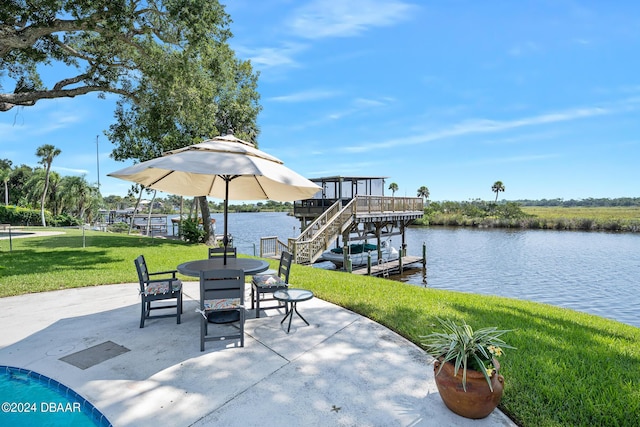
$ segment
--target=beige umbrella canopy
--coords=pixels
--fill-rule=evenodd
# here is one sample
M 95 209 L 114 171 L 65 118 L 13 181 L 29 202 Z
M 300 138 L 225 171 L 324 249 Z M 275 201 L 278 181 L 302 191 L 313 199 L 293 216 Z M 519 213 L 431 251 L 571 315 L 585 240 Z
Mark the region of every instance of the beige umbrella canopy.
M 319 191 L 320 187 L 288 168 L 278 159 L 255 148 L 253 144 L 239 139 L 232 135 L 217 137 L 197 144 L 164 153 L 163 156 L 128 167 L 108 174 L 110 176 L 138 183 L 150 188 L 181 196 L 210 196 L 222 199 L 239 200 L 262 200 L 289 201 L 305 199 Z M 228 195 L 226 184 L 233 182 L 228 188 Z
M 224 199 L 224 242 L 227 247 L 227 209 L 229 200 L 261 200 L 290 201 L 310 198 L 322 188 L 286 167 L 281 160 L 259 150 L 252 144 L 230 135 L 216 137 L 197 144 L 164 153 L 162 157 L 155 158 L 108 174 L 110 176 L 138 183 L 146 187 L 181 196 L 209 196 Z

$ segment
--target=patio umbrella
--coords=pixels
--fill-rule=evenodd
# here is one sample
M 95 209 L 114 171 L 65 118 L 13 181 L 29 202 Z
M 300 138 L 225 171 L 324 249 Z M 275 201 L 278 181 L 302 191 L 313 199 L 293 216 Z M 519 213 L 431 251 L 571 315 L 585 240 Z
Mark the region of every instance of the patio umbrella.
M 162 156 L 107 174 L 110 176 L 138 183 L 146 187 L 181 196 L 211 196 L 224 200 L 224 247 L 228 246 L 228 200 L 261 200 L 290 201 L 310 198 L 322 188 L 286 167 L 281 160 L 257 149 L 252 143 L 244 141 L 230 134 L 213 138 L 198 144 L 166 152 Z M 224 261 L 226 265 L 226 250 Z

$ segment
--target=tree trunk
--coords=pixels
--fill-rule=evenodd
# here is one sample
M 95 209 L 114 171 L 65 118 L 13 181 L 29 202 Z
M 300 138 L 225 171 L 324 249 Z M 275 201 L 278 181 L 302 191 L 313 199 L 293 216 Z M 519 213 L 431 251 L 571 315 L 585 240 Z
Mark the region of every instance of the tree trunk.
M 138 210 L 142 196 L 144 187 L 142 185 L 140 188 L 140 192 L 134 210 L 133 215 L 130 222 L 128 234 L 132 234 L 131 233 L 134 223 L 135 215 Z
M 157 191 L 155 189 L 153 195 L 153 196 L 151 201 L 149 205 L 149 210 L 148 214 L 147 221 L 146 235 L 148 236 L 152 235 L 151 228 L 151 223 L 152 213 L 153 203 L 154 203 Z
M 45 202 L 49 184 L 49 176 L 51 163 L 47 162 L 46 172 L 45 177 L 45 184 L 41 201 L 41 215 L 42 227 L 46 227 L 45 210 Z
M 202 221 L 203 229 L 206 234 L 205 243 L 210 246 L 213 246 L 215 242 L 215 238 L 211 232 L 211 215 L 206 196 L 199 196 L 198 201 L 200 206 L 202 217 Z

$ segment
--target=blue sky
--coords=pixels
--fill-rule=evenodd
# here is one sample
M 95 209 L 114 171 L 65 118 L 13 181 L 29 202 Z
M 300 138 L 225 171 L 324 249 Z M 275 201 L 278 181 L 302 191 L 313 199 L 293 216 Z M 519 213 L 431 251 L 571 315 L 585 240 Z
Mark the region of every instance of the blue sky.
M 592 197 L 638 197 L 640 146 L 640 3 L 632 1 L 487 1 L 313 0 L 230 0 L 226 9 L 233 19 L 231 44 L 240 58 L 249 59 L 260 73 L 259 88 L 261 103 L 259 148 L 282 159 L 288 167 L 309 178 L 325 176 L 385 176 L 400 187 L 396 195 L 415 196 L 420 185 L 429 187 L 432 200 L 494 200 L 491 185 L 500 179 L 507 189 L 499 199 L 578 199 Z M 102 100 L 92 95 L 72 99 L 44 100 L 31 107 L 0 113 L 0 157 L 12 160 L 14 165 L 37 166 L 36 148 L 46 142 L 62 149 L 52 168 L 63 175 L 85 175 L 89 182 L 96 183 L 99 162 L 101 193 L 125 195 L 131 184 L 105 175 L 133 163 L 115 162 L 108 157 L 113 147 L 103 134 L 113 120 L 114 96 Z

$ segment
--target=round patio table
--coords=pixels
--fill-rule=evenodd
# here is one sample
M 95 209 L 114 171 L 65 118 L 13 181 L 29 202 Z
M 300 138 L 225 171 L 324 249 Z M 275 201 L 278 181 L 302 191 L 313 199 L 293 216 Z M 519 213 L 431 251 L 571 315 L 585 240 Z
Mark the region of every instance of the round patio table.
M 179 273 L 187 276 L 200 277 L 201 271 L 227 269 L 243 270 L 246 275 L 253 275 L 265 271 L 269 268 L 269 263 L 266 261 L 256 259 L 244 258 L 227 258 L 227 263 L 224 265 L 222 257 L 215 258 L 186 262 L 178 265 L 177 269 Z
M 265 271 L 270 267 L 267 261 L 245 258 L 228 258 L 225 265 L 222 257 L 218 258 L 214 258 L 187 262 L 178 265 L 177 269 L 179 273 L 187 276 L 200 277 L 201 271 L 226 269 L 239 270 L 243 270 L 246 275 L 253 275 Z M 239 314 L 236 310 L 232 312 L 214 312 L 209 314 L 207 318 L 210 323 L 230 323 L 239 320 Z

